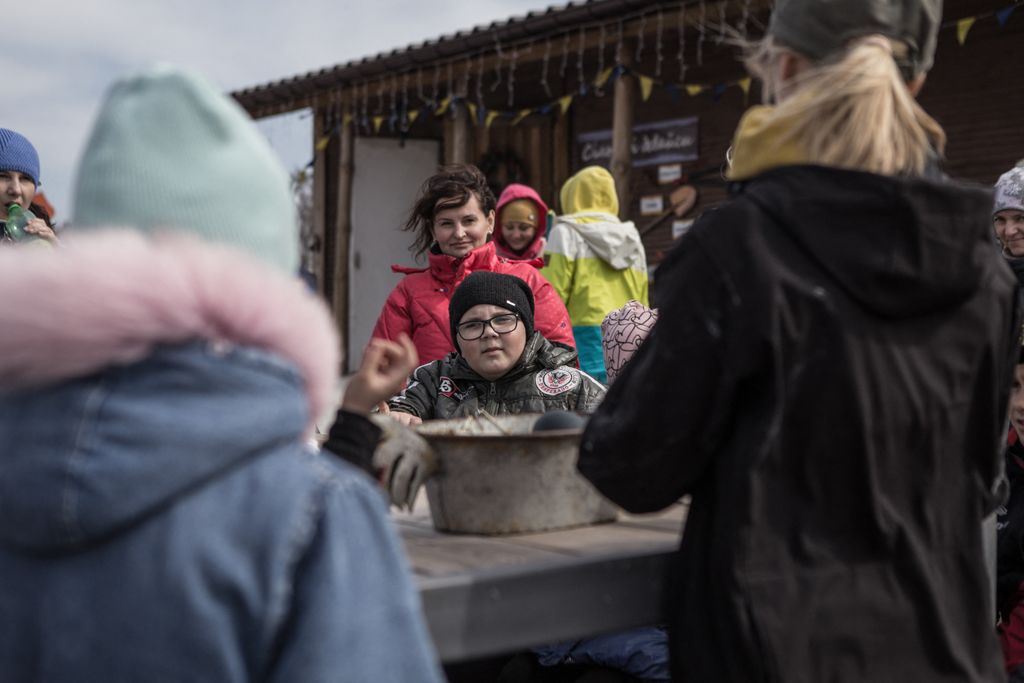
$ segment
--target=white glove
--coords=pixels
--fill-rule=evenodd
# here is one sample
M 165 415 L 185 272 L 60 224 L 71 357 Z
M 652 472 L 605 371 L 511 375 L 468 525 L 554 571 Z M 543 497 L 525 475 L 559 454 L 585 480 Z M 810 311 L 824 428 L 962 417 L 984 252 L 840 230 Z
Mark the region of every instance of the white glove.
M 391 503 L 396 506 L 411 509 L 420 488 L 428 477 L 437 470 L 437 458 L 429 444 L 413 430 L 401 424 L 391 417 L 374 414 L 369 417 L 383 432 L 382 438 L 373 455 L 372 463 L 379 480 L 388 493 Z

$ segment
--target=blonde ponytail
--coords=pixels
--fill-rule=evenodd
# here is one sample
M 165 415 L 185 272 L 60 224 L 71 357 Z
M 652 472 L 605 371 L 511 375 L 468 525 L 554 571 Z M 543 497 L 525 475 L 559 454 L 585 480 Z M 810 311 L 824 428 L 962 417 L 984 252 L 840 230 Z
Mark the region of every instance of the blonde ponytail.
M 923 110 L 911 94 L 894 58 L 906 46 L 879 35 L 856 39 L 838 60 L 814 65 L 787 84 L 774 83 L 772 76 L 776 62 L 784 49 L 768 38 L 753 47 L 747 59 L 748 68 L 763 81 L 766 96 L 780 100 L 768 117 L 785 122 L 786 136 L 778 144 L 797 144 L 811 163 L 866 171 L 887 175 L 921 175 L 931 159 L 944 151 L 946 136 L 940 125 Z

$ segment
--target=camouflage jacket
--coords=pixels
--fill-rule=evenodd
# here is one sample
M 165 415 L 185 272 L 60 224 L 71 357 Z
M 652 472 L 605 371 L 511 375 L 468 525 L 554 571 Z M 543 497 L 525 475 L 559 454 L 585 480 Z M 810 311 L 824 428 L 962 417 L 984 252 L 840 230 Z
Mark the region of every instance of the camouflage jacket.
M 591 413 L 604 397 L 605 387 L 591 376 L 573 366 L 577 351 L 549 341 L 536 331 L 528 341 L 519 362 L 503 377 L 493 382 L 486 380 L 472 370 L 462 356 L 454 352 L 441 359 L 421 366 L 414 371 L 405 390 L 388 402 L 392 411 L 411 413 L 425 420 L 454 418 L 475 415 L 481 409 L 492 415 L 530 413 L 541 413 L 553 410 L 566 410 L 584 413 Z

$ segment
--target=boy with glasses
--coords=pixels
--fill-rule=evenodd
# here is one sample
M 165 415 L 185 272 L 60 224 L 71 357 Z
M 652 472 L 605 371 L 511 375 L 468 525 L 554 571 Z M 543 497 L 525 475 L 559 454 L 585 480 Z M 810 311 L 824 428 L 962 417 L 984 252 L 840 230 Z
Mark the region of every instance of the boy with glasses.
M 479 270 L 468 276 L 453 294 L 449 307 L 451 335 L 456 351 L 439 360 L 421 366 L 413 373 L 405 390 L 387 403 L 392 416 L 404 424 L 416 424 L 424 420 L 464 417 L 485 411 L 491 415 L 546 412 L 552 410 L 564 410 L 590 414 L 603 397 L 606 388 L 592 377 L 574 367 L 576 351 L 566 346 L 549 341 L 534 329 L 534 299 L 530 286 L 515 276 Z

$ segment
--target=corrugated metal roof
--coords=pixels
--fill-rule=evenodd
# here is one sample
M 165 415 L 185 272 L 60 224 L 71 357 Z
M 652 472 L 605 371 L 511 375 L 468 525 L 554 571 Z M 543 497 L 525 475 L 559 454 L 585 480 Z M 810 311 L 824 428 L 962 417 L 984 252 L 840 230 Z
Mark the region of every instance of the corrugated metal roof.
M 444 35 L 430 40 L 284 79 L 232 92 L 232 96 L 248 109 L 270 108 L 309 98 L 316 92 L 326 92 L 353 83 L 446 61 L 458 56 L 496 50 L 497 46 L 564 33 L 592 23 L 621 17 L 633 13 L 681 6 L 681 1 L 663 2 L 644 0 L 585 0 L 552 6 L 541 12 L 532 11 L 524 15 Z

